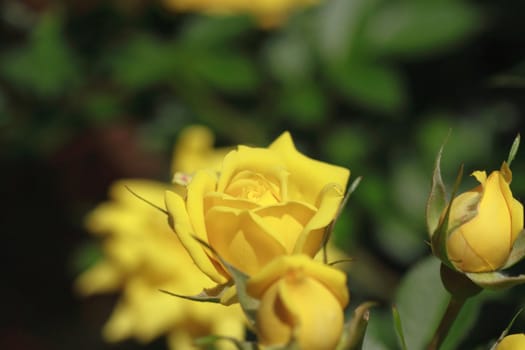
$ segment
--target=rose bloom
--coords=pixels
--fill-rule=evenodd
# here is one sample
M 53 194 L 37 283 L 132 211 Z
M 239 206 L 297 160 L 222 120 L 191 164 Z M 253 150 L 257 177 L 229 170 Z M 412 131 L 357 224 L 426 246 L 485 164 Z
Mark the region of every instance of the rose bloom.
M 256 331 L 259 343 L 266 346 L 285 345 L 291 341 L 294 335 L 301 350 L 330 350 L 335 348 L 338 343 L 342 333 L 344 322 L 344 309 L 350 300 L 346 284 L 346 275 L 342 272 L 329 266 L 313 260 L 305 254 L 279 257 L 273 261 L 257 274 L 248 279 L 247 291 L 251 296 L 260 300 L 260 304 L 256 316 Z
M 302 253 L 312 257 L 318 252 L 322 245 L 326 229 L 338 211 L 350 173 L 347 169 L 310 159 L 297 151 L 289 133 L 284 133 L 267 148 L 256 148 L 241 146 L 225 156 L 220 172 L 209 170 L 197 171 L 186 188 L 187 194 L 183 196 L 171 191 L 166 192 L 166 205 L 173 228 L 199 268 L 218 284 L 224 284 L 230 280 L 230 276 L 216 259 L 195 237 L 209 244 L 224 260 L 248 275 L 253 275 L 273 259 L 279 256 L 295 253 Z
M 310 6 L 319 2 L 319 0 L 260 0 L 256 1 L 244 0 L 163 0 L 167 8 L 173 9 L 179 11 L 196 11 L 214 14 L 250 14 L 254 15 L 262 26 L 267 27 L 272 27 L 278 25 L 284 21 L 290 12 L 298 8 Z
M 452 203 L 449 219 L 449 235 L 447 243 L 447 251 L 449 258 L 458 270 L 466 272 L 485 272 L 494 271 L 504 266 L 508 258 L 513 245 L 519 233 L 523 227 L 523 205 L 514 198 L 510 189 L 512 174 L 505 162 L 500 171 L 493 171 L 488 177 L 484 171 L 475 171 L 472 175 L 479 181 L 480 185 L 456 197 Z M 477 214 L 470 220 L 459 226 L 458 225 L 464 217 L 468 215 L 473 209 L 477 209 Z
M 505 337 L 497 344 L 496 349 L 497 350 L 518 350 L 525 349 L 525 334 L 521 333 L 522 334 L 515 334 L 509 335 Z
M 103 258 L 77 278 L 75 286 L 79 293 L 86 296 L 101 293 L 120 292 L 120 298 L 110 318 L 103 329 L 103 335 L 106 340 L 113 342 L 132 337 L 141 342 L 148 342 L 162 335 L 166 336 L 170 349 L 185 350 L 194 349 L 194 338 L 215 334 L 242 339 L 244 334 L 244 317 L 238 306 L 226 306 L 209 303 L 200 303 L 167 295 L 158 290 L 162 289 L 183 295 L 193 295 L 199 293 L 204 286 L 210 286 L 214 283 L 197 268 L 188 254 L 170 228 L 163 213 L 135 197 L 126 187 L 158 206 L 163 206 L 164 191 L 169 188 L 183 194 L 185 190 L 182 186 L 171 185 L 145 180 L 122 180 L 111 185 L 110 200 L 97 206 L 87 217 L 86 224 L 88 231 L 102 240 Z M 190 172 L 194 171 L 193 166 L 204 162 L 214 166 L 215 155 L 211 147 L 209 130 L 200 127 L 191 127 L 182 132 L 175 153 L 181 153 L 174 168 Z M 219 349 L 235 349 L 231 343 L 223 340 L 218 342 Z

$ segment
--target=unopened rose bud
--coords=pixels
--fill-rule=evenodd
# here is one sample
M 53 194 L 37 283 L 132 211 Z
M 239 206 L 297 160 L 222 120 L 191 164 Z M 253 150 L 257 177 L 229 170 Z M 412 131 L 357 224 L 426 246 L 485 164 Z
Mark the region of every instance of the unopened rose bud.
M 258 338 L 260 344 L 268 346 L 275 345 L 285 345 L 294 339 L 298 344 L 301 350 L 333 350 L 339 342 L 343 328 L 344 320 L 344 307 L 348 304 L 349 298 L 346 282 L 346 277 L 344 273 L 331 267 L 315 261 L 305 255 L 291 255 L 276 259 L 248 281 L 247 290 L 251 296 L 260 300 L 260 305 L 256 318 L 256 330 Z
M 523 205 L 514 198 L 510 189 L 512 174 L 505 162 L 500 171 L 493 171 L 488 177 L 484 171 L 475 171 L 472 175 L 480 182 L 479 186 L 461 194 L 454 199 L 451 206 L 448 226 L 449 234 L 447 242 L 447 253 L 450 260 L 459 271 L 466 272 L 485 272 L 496 271 L 505 265 L 515 241 L 523 227 Z M 473 218 L 463 223 L 465 217 L 469 216 L 474 211 L 478 211 Z

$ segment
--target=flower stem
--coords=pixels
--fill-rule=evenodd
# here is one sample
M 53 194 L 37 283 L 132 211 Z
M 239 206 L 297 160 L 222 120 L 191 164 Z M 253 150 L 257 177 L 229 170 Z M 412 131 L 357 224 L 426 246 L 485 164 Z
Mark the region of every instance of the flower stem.
M 441 345 L 445 339 L 449 331 L 465 302 L 467 298 L 457 298 L 451 295 L 447 308 L 435 333 L 432 339 L 427 348 L 427 350 L 438 350 Z

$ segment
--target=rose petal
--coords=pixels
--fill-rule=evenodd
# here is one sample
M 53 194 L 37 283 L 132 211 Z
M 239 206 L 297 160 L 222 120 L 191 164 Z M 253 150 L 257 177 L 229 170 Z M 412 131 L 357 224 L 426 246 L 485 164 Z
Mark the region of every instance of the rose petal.
M 207 193 L 204 198 L 204 211 L 206 212 L 214 207 L 228 207 L 233 209 L 246 210 L 250 210 L 258 207 L 258 205 L 252 201 L 240 198 L 236 198 L 224 193 L 213 192 L 211 193 Z
M 172 225 L 175 232 L 197 266 L 214 281 L 220 284 L 226 282 L 227 280 L 217 269 L 208 256 L 200 243 L 193 237 L 194 233 L 192 225 L 186 209 L 185 204 L 182 198 L 173 192 L 167 191 L 165 195 L 166 207 L 173 221 Z
M 186 209 L 190 219 L 193 230 L 193 234 L 205 241 L 207 241 L 206 227 L 204 221 L 204 204 L 203 199 L 206 194 L 214 191 L 215 189 L 217 179 L 214 173 L 207 170 L 203 170 L 196 173 L 191 182 L 187 187 Z
M 294 249 L 294 253 L 303 253 L 313 257 L 318 252 L 321 247 L 323 242 L 325 229 L 335 217 L 339 210 L 340 205 L 344 195 L 343 189 L 336 184 L 329 184 L 321 191 L 320 198 L 319 208 L 316 213 L 305 226 L 301 234 L 298 239 Z
M 244 171 L 248 170 L 254 173 L 263 175 L 270 181 L 279 187 L 281 187 L 281 172 L 286 169 L 285 164 L 280 157 L 270 150 L 261 148 L 255 148 L 244 146 L 238 146 L 238 149 L 227 154 L 224 160 L 220 178 L 218 182 L 217 189 L 218 192 L 224 192 L 226 188 L 230 183 L 232 179 L 240 170 Z
M 510 214 L 511 222 L 511 234 L 509 244 L 510 248 L 512 246 L 519 233 L 523 228 L 523 207 L 521 203 L 514 199 L 511 191 L 509 183 L 507 180 L 512 178 L 512 174 L 505 162 L 503 168 L 506 172 L 506 178 L 504 173 L 500 173 L 500 179 L 499 183 L 501 191 L 507 205 L 508 210 Z
M 289 278 L 285 277 L 278 283 L 278 290 L 279 296 L 284 306 L 294 319 L 293 325 L 301 348 L 307 350 L 309 349 L 324 350 L 334 349 L 338 342 L 341 335 L 344 321 L 344 316 L 343 311 L 337 300 L 331 292 L 322 284 L 305 273 L 304 276 L 293 277 Z
M 256 298 L 260 299 L 267 289 L 280 278 L 286 275 L 289 271 L 298 270 L 322 283 L 336 297 L 342 308 L 348 304 L 349 298 L 348 291 L 346 287 L 346 275 L 341 271 L 311 259 L 309 256 L 301 255 L 282 256 L 274 260 L 263 268 L 260 272 L 250 278 L 247 284 L 247 290 L 250 295 Z
M 494 171 L 487 179 L 484 184 L 482 198 L 478 205 L 478 213 L 474 218 L 463 225 L 452 233 L 447 244 L 447 250 L 451 259 L 460 260 L 460 269 L 469 272 L 479 272 L 493 270 L 497 269 L 504 264 L 510 251 L 509 242 L 511 238 L 511 221 L 505 198 L 501 191 L 500 181 L 504 181 L 498 172 Z M 473 254 L 481 258 L 486 264 L 480 264 L 479 259 L 471 262 L 467 260 L 467 256 L 456 255 L 454 248 L 454 241 L 459 234 L 464 237 L 466 244 Z M 504 237 L 494 237 L 500 233 L 508 235 Z M 469 253 L 466 247 L 463 253 Z M 458 255 L 463 252 L 457 251 Z
M 320 194 L 327 183 L 335 183 L 345 190 L 350 173 L 348 169 L 312 159 L 304 155 L 297 151 L 289 132 L 285 132 L 272 143 L 269 147 L 279 157 L 283 159 L 287 170 L 291 173 L 288 182 L 288 195 L 290 199 L 302 199 L 309 203 L 316 203 Z
M 305 203 L 291 201 L 283 204 L 260 208 L 253 210 L 255 222 L 263 227 L 265 231 L 271 235 L 285 247 L 287 253 L 292 253 L 298 238 L 305 227 L 316 213 L 316 208 Z
M 251 275 L 276 257 L 286 253 L 285 248 L 268 232 L 262 227 L 256 223 L 251 212 L 224 207 L 214 207 L 209 210 L 206 216 L 206 222 L 208 233 L 208 240 L 221 257 L 238 269 L 247 274 Z
M 75 289 L 83 295 L 87 296 L 100 293 L 105 293 L 114 291 L 120 288 L 123 282 L 123 276 L 121 275 L 121 271 L 108 261 L 103 260 L 87 270 L 78 277 L 75 281 Z

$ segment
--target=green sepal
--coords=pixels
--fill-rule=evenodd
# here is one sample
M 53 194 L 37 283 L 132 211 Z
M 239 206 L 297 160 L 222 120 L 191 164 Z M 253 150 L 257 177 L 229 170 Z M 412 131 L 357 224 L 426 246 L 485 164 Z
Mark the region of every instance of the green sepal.
M 334 266 L 341 263 L 351 263 L 355 261 L 355 259 L 353 258 L 342 258 L 344 259 L 340 259 L 336 260 L 326 263 L 326 265 L 333 266 Z
M 337 221 L 341 214 L 349 199 L 351 194 L 356 190 L 362 179 L 360 175 L 352 182 L 348 188 L 344 197 L 340 204 L 338 209 L 334 218 L 329 225 L 325 229 L 322 243 L 323 257 L 323 262 L 327 265 L 327 249 L 326 247 L 337 222 Z
M 402 350 L 407 350 L 407 347 L 405 338 L 402 325 L 400 314 L 395 306 L 392 307 L 392 312 L 394 323 L 394 327 Z
M 509 288 L 518 285 L 525 283 L 525 275 L 512 276 L 508 276 L 496 271 L 492 272 L 478 273 L 466 273 L 469 279 L 481 287 L 488 289 L 496 290 Z
M 231 284 L 227 285 L 217 285 L 216 287 L 203 289 L 199 294 L 190 296 L 178 294 L 176 293 L 161 289 L 159 291 L 172 296 L 185 299 L 200 302 L 221 303 L 221 298 L 229 287 L 231 287 Z
M 378 304 L 374 302 L 366 302 L 359 305 L 354 311 L 353 316 L 350 321 L 345 324 L 341 338 L 335 350 L 361 350 L 369 320 L 369 309 Z
M 231 343 L 235 346 L 237 350 L 257 350 L 257 344 L 253 342 L 243 341 L 239 340 L 235 338 L 231 337 L 216 335 L 209 335 L 207 336 L 201 337 L 194 340 L 194 344 L 199 348 L 207 348 L 215 346 L 216 342 L 220 340 L 232 342 Z
M 490 349 L 490 350 L 494 350 L 496 349 L 499 342 L 506 336 L 507 336 L 512 326 L 516 320 L 523 310 L 523 308 L 517 312 L 509 323 L 508 325 L 503 331 L 497 340 L 494 344 Z
M 475 283 L 462 272 L 452 269 L 448 266 L 442 263 L 440 267 L 440 275 L 442 283 L 446 290 L 457 300 L 465 300 L 477 294 L 482 291 L 481 287 Z
M 447 249 L 447 241 L 449 233 L 456 227 L 463 224 L 473 218 L 478 212 L 473 212 L 472 214 L 465 217 L 461 222 L 457 223 L 454 227 L 449 230 L 449 219 L 452 203 L 455 198 L 463 176 L 464 168 L 463 163 L 459 169 L 452 192 L 450 202 L 447 204 L 445 213 L 443 219 L 439 221 L 438 225 L 435 231 L 431 236 L 431 245 L 433 254 L 441 260 L 445 264 L 455 270 L 455 268 L 448 258 Z
M 505 269 L 510 267 L 522 260 L 525 256 L 525 230 L 522 230 L 518 235 L 518 236 L 514 243 L 508 258 L 505 264 L 502 269 Z
M 442 155 L 446 140 L 440 148 L 437 156 L 435 162 L 431 185 L 431 189 L 426 207 L 426 220 L 429 237 L 432 238 L 438 227 L 441 217 L 441 215 L 446 206 L 446 189 L 442 179 L 440 167 Z
M 515 157 L 519 148 L 520 140 L 520 134 L 517 134 L 517 135 L 514 140 L 510 150 L 509 153 L 507 161 L 508 166 L 510 167 L 511 163 Z
M 252 327 L 255 325 L 255 318 L 260 302 L 256 299 L 249 296 L 246 289 L 246 284 L 249 276 L 237 269 L 226 261 L 206 242 L 195 236 L 193 238 L 209 250 L 220 262 L 231 276 L 233 280 L 236 291 L 237 300 L 240 304 L 247 319 Z M 221 302 L 224 303 L 224 299 L 225 293 L 222 293 Z

